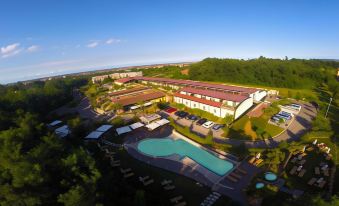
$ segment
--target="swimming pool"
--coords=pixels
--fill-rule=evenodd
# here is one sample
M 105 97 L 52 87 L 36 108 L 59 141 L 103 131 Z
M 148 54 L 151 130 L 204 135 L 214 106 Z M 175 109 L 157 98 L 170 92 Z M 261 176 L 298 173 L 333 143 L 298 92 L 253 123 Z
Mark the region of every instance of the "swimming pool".
M 271 172 L 267 172 L 266 174 L 265 172 L 265 179 L 269 181 L 275 181 L 277 179 L 277 175 Z
M 147 139 L 139 142 L 137 147 L 139 151 L 147 155 L 158 157 L 164 157 L 172 155 L 177 154 L 181 156 L 181 158 L 188 157 L 195 161 L 197 163 L 215 173 L 218 175 L 223 176 L 234 167 L 232 163 L 226 160 L 221 159 L 207 151 L 181 139 L 176 139 L 176 140 L 168 138 L 163 138 L 161 139 Z

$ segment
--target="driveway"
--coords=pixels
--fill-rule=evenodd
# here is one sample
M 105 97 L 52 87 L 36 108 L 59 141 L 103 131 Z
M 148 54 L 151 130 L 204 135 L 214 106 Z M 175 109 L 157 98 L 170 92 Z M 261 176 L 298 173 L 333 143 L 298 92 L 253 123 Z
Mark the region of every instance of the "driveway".
M 317 110 L 316 109 L 312 104 L 308 103 L 302 103 L 298 102 L 302 107 L 302 108 L 298 115 L 295 116 L 295 119 L 289 126 L 285 131 L 271 139 L 267 140 L 253 141 L 241 140 L 225 138 L 223 139 L 213 139 L 217 142 L 221 143 L 225 143 L 233 145 L 239 145 L 243 143 L 248 147 L 262 147 L 260 148 L 268 147 L 270 148 L 275 147 L 282 141 L 289 141 L 287 142 L 299 140 L 301 136 L 307 132 L 311 127 L 311 123 L 313 118 L 315 118 L 317 114 Z

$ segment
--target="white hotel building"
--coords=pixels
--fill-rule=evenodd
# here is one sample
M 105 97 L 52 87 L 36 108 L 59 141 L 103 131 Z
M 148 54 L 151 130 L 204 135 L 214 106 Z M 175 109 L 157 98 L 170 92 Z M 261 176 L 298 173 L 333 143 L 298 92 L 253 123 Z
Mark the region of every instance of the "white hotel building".
M 253 98 L 248 96 L 227 93 L 202 89 L 198 89 L 186 87 L 180 90 L 174 94 L 174 102 L 182 104 L 190 108 L 196 108 L 211 113 L 216 116 L 224 118 L 226 115 L 230 115 L 234 116 L 234 119 L 237 119 L 253 105 Z

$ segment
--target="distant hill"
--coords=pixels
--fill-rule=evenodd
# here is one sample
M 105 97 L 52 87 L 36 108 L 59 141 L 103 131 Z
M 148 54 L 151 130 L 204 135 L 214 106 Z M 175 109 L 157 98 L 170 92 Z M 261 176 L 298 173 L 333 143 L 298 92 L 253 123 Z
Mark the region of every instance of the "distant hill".
M 337 68 L 339 68 L 339 61 L 323 60 L 313 60 L 295 59 L 285 60 L 264 58 L 266 57 L 259 57 L 261 58 L 248 60 L 230 59 L 207 58 L 200 62 L 193 64 L 189 67 L 189 79 L 195 80 L 224 82 L 256 85 L 291 88 L 312 88 L 315 86 L 334 78 Z

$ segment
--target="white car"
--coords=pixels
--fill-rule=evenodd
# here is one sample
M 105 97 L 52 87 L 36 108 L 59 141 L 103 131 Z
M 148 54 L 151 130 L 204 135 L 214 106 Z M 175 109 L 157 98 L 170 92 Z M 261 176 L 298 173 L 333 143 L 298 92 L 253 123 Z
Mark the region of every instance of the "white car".
M 203 127 L 208 129 L 212 127 L 214 124 L 212 121 L 208 121 L 206 122 L 202 125 Z

